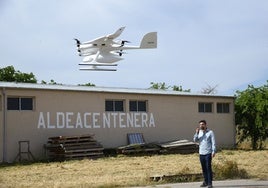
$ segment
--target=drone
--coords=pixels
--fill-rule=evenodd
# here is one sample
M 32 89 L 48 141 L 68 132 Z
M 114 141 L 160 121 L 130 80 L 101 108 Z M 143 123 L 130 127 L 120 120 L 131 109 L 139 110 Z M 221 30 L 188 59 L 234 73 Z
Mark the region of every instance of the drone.
M 127 40 L 113 40 L 120 36 L 123 31 L 124 31 L 125 27 L 121 27 L 116 31 L 114 33 L 91 40 L 92 41 L 82 42 L 75 38 L 78 54 L 79 56 L 83 57 L 82 62 L 78 64 L 82 66 L 79 70 L 98 71 L 116 71 L 116 68 L 107 68 L 111 66 L 115 67 L 117 66 L 116 62 L 124 59 L 121 55 L 125 54 L 124 50 L 137 49 L 148 49 L 157 48 L 157 32 L 151 32 L 144 35 L 141 41 L 139 46 L 129 46 L 125 43 L 131 43 Z

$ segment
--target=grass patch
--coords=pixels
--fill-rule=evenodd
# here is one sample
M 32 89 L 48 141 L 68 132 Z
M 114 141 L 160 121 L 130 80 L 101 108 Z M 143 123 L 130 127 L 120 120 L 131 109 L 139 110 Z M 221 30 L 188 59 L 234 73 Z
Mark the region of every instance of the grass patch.
M 179 182 L 184 181 L 183 176 L 169 180 L 156 182 L 150 181 L 150 177 L 155 174 L 166 175 L 171 175 L 200 174 L 201 170 L 198 154 L 189 154 L 185 155 L 177 154 L 172 154 L 168 155 L 136 156 L 122 156 L 102 158 L 97 160 L 87 160 L 44 163 L 24 164 L 0 165 L 0 187 L 75 187 L 99 187 L 103 188 L 110 187 L 123 187 L 153 185 L 161 183 L 172 182 Z M 263 167 L 268 167 L 268 162 L 267 158 L 268 154 L 268 150 L 256 151 L 228 150 L 221 150 L 213 160 L 213 166 L 215 178 L 219 179 L 236 178 L 236 177 L 243 178 L 247 177 L 251 178 L 268 179 L 268 169 Z M 194 178 L 186 181 L 193 181 L 198 180 Z
M 216 180 L 233 179 L 244 179 L 249 178 L 249 176 L 245 169 L 240 169 L 238 166 L 237 162 L 228 160 L 221 163 L 213 164 L 214 179 Z
M 237 144 L 237 149 L 247 150 L 251 150 L 252 149 L 251 140 L 249 137 L 248 139 L 247 139 L 242 142 Z M 266 150 L 268 149 L 268 140 L 267 138 L 265 142 L 263 142 L 263 149 Z M 237 141 L 238 143 L 238 140 Z

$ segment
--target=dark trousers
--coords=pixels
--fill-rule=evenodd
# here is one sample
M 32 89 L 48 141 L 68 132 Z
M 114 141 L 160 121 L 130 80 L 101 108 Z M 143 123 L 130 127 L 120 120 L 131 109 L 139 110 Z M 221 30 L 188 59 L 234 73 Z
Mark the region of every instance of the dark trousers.
M 200 161 L 202 169 L 204 180 L 204 182 L 208 185 L 212 185 L 212 178 L 213 180 L 212 169 L 211 165 L 212 159 L 212 155 L 210 154 L 206 154 L 208 155 L 200 155 Z

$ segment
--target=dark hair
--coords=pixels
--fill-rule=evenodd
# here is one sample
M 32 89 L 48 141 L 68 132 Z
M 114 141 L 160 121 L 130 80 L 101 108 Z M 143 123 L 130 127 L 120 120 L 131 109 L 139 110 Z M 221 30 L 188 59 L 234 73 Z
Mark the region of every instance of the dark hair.
M 199 123 L 203 123 L 206 124 L 206 120 L 200 120 Z

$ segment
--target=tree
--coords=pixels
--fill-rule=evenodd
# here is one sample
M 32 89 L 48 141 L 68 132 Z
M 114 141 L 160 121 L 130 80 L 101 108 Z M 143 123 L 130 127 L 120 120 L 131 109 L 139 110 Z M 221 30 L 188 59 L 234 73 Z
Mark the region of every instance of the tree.
M 171 88 L 173 88 L 173 91 L 188 92 L 191 92 L 191 89 L 186 89 L 186 90 L 181 87 L 183 86 L 177 86 L 175 85 Z
M 0 81 L 15 82 L 33 83 L 37 83 L 37 79 L 36 79 L 34 74 L 32 73 L 23 73 L 17 70 L 15 70 L 13 66 L 8 66 L 4 68 L 1 68 L 0 71 Z
M 201 93 L 206 94 L 211 94 L 212 95 L 217 93 L 216 87 L 217 89 L 218 85 L 212 86 L 207 84 L 207 86 L 203 88 L 202 89 Z
M 41 83 L 42 84 L 56 85 L 63 85 L 63 84 L 55 82 L 52 78 L 48 84 L 46 81 L 42 80 Z
M 78 86 L 87 86 L 94 87 L 96 85 L 91 83 L 87 83 L 85 84 L 78 84 Z
M 183 86 L 179 86 L 173 85 L 175 86 L 169 86 L 165 84 L 167 83 L 163 82 L 157 83 L 152 82 L 150 83 L 151 85 L 150 89 L 154 89 L 167 90 L 170 88 L 172 88 L 173 91 L 189 92 L 191 92 L 191 90 L 189 89 L 185 90 L 181 87 Z
M 238 133 L 238 143 L 240 143 L 246 139 L 250 137 L 252 149 L 262 149 L 264 141 L 267 139 L 268 131 L 268 79 L 267 82 L 264 86 L 258 87 L 254 87 L 253 85 L 249 85 L 247 89 L 241 92 L 239 91 L 236 92 L 237 94 L 235 102 L 235 114 L 236 122 Z
M 170 86 L 167 86 L 165 82 L 156 83 L 152 82 L 150 83 L 151 85 L 150 89 L 157 89 L 166 90 L 170 88 Z

